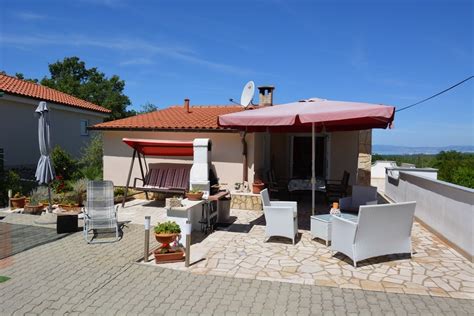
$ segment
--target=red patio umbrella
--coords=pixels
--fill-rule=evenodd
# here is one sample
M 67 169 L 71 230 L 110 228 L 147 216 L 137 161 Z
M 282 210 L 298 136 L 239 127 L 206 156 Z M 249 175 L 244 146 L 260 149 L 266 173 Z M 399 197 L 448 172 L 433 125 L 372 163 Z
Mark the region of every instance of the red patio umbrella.
M 285 131 L 294 132 L 307 132 L 311 129 L 312 135 L 312 210 L 314 215 L 315 199 L 314 195 L 315 189 L 315 169 L 314 165 L 315 149 L 314 139 L 315 135 L 315 130 L 340 131 L 361 130 L 375 128 L 386 128 L 390 126 L 394 119 L 395 107 L 391 106 L 354 102 L 337 101 L 314 98 L 291 103 L 263 107 L 219 116 L 218 121 L 219 126 L 228 127 L 251 132 L 254 131 L 266 131 L 281 132 Z

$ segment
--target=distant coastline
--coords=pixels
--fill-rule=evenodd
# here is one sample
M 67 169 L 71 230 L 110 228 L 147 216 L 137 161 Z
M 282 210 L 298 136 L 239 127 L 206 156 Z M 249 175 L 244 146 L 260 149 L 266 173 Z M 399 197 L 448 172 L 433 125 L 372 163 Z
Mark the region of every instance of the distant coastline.
M 442 151 L 456 151 L 466 153 L 474 153 L 474 146 L 466 145 L 465 146 L 459 145 L 446 146 L 434 147 L 412 147 L 406 146 L 384 145 L 373 145 L 372 150 L 373 154 L 388 155 L 404 155 L 427 154 L 437 154 Z

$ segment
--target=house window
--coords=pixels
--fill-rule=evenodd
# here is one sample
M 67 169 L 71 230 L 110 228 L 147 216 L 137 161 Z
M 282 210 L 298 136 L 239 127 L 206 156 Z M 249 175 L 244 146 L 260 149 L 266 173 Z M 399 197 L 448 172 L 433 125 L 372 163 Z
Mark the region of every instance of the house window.
M 83 136 L 88 136 L 89 134 L 87 127 L 88 127 L 89 123 L 89 121 L 87 120 L 80 120 L 80 135 Z

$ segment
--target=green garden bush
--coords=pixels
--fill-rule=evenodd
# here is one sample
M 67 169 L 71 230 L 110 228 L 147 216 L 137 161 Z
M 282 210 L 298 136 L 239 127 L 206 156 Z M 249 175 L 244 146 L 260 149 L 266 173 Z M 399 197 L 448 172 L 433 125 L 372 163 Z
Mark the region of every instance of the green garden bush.
M 60 177 L 64 180 L 70 180 L 74 178 L 74 176 L 78 169 L 78 162 L 66 151 L 57 145 L 53 149 L 51 153 L 51 158 L 56 175 Z
M 8 190 L 11 189 L 13 194 L 14 194 L 19 191 L 22 195 L 24 193 L 23 188 L 21 184 L 20 176 L 15 172 L 11 170 L 5 172 L 1 171 L 2 175 L 0 178 L 0 204 L 3 205 L 7 205 L 8 203 Z

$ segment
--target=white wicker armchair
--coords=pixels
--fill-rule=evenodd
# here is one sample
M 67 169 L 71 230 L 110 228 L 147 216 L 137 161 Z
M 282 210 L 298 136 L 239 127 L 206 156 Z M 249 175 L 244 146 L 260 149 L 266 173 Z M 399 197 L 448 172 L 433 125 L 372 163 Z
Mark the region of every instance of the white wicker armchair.
M 277 236 L 286 237 L 292 239 L 293 244 L 295 244 L 295 239 L 298 233 L 297 216 L 297 203 L 292 201 L 270 201 L 268 190 L 265 189 L 260 192 L 261 195 L 264 212 L 266 223 L 265 234 L 265 238 L 268 238 L 272 236 Z
M 352 196 L 348 197 L 340 198 L 339 201 L 339 206 L 342 211 L 346 211 L 357 212 L 360 206 L 365 205 L 372 205 L 377 204 L 377 187 L 367 186 L 354 185 L 352 188 Z
M 357 266 L 357 262 L 369 258 L 383 255 L 405 253 L 411 253 L 411 234 L 416 202 L 405 202 L 401 203 L 361 206 L 358 217 L 358 222 L 356 223 L 334 215 L 332 223 L 331 250 L 336 252 L 340 252 L 346 255 L 352 259 L 355 267 Z

